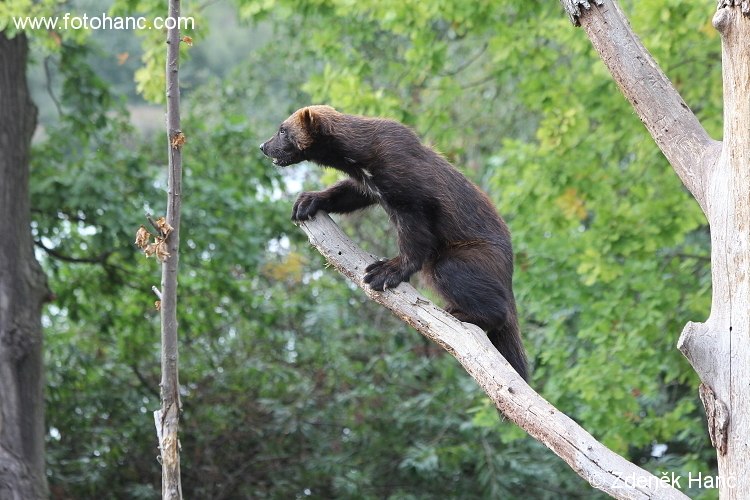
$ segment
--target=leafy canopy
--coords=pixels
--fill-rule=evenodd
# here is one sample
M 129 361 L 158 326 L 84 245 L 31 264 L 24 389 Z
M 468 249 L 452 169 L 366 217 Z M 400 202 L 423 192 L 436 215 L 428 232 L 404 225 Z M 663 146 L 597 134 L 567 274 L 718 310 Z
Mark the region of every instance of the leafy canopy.
M 555 498 L 579 495 L 581 481 L 547 450 L 498 417 L 494 409 L 456 362 L 372 305 L 321 262 L 287 219 L 296 186 L 322 187 L 320 172 L 300 167 L 282 175 L 261 158 L 256 147 L 291 110 L 311 102 L 327 102 L 347 112 L 386 115 L 408 123 L 489 193 L 512 229 L 516 256 L 515 290 L 535 375 L 531 385 L 608 445 L 654 471 L 711 473 L 712 456 L 695 395 L 696 379 L 673 345 L 684 322 L 707 315 L 710 299 L 706 221 L 613 84 L 582 32 L 571 27 L 557 3 L 510 2 L 323 0 L 273 2 L 237 0 L 237 8 L 259 46 L 236 56 L 237 69 L 185 93 L 186 170 L 180 288 L 181 374 L 184 385 L 183 470 L 186 490 L 198 496 L 424 498 L 451 492 L 466 498 L 507 497 Z M 158 279 L 158 267 L 136 252 L 131 241 L 145 210 L 159 215 L 164 203 L 164 138 L 139 135 L 128 123 L 126 104 L 97 70 L 97 61 L 114 55 L 95 51 L 92 39 L 72 37 L 56 45 L 62 112 L 36 146 L 32 173 L 33 231 L 58 300 L 47 310 L 48 454 L 51 486 L 63 496 L 153 497 L 160 481 L 150 411 L 158 405 L 158 321 L 150 288 Z M 711 132 L 720 131 L 719 49 L 703 6 L 665 0 L 623 2 L 635 29 Z M 392 232 L 378 210 L 342 220 L 355 239 L 380 255 L 392 254 Z M 159 33 L 148 33 L 138 82 L 147 99 L 163 94 Z M 112 12 L 161 14 L 161 2 L 116 1 Z M 197 61 L 211 53 L 198 35 L 191 56 Z M 667 443 L 666 455 L 652 458 L 653 444 Z

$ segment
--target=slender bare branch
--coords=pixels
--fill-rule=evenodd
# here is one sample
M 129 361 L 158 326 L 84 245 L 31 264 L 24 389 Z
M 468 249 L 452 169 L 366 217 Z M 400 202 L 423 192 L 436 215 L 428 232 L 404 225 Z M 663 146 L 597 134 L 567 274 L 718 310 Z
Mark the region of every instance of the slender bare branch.
M 711 139 L 696 117 L 630 27 L 616 0 L 596 0 L 596 3 L 580 0 L 560 0 L 575 23 L 581 25 L 618 85 L 684 184 L 706 213 L 706 199 L 707 173 L 720 156 L 721 143 Z
M 162 265 L 161 310 L 162 351 L 161 362 L 161 409 L 155 413 L 155 421 L 160 444 L 162 468 L 162 499 L 182 499 L 178 430 L 181 405 L 179 394 L 177 323 L 177 281 L 179 257 L 179 235 L 181 203 L 182 153 L 184 137 L 180 129 L 180 93 L 178 76 L 180 36 L 176 21 L 167 32 L 167 51 L 166 76 L 168 151 L 169 164 L 168 169 L 168 198 L 166 222 L 171 229 L 166 231 L 159 228 L 166 239 L 168 256 Z M 169 0 L 169 17 L 175 22 L 180 16 L 180 0 Z
M 476 380 L 506 417 L 520 426 L 566 461 L 576 472 L 593 486 L 618 498 L 639 499 L 657 498 L 664 499 L 686 499 L 685 495 L 605 447 L 571 419 L 554 407 L 526 384 L 492 345 L 483 331 L 474 325 L 462 323 L 423 297 L 407 283 L 382 293 L 373 291 L 363 283 L 364 268 L 376 258 L 357 247 L 326 214 L 319 212 L 315 219 L 300 224 L 314 247 L 339 271 L 364 290 L 368 297 L 391 310 L 395 315 L 441 346 L 458 360 L 472 377 Z

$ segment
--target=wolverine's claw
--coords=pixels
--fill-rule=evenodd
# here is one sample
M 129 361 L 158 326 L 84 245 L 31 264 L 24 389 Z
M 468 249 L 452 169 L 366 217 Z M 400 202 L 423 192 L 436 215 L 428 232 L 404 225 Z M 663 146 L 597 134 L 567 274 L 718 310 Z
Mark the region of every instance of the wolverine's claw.
M 383 259 L 376 261 L 365 268 L 365 272 L 368 273 L 381 266 L 387 262 L 387 260 Z M 368 283 L 367 278 L 367 276 L 365 276 L 365 282 Z
M 380 260 L 368 265 L 365 269 L 366 273 L 363 280 L 372 289 L 376 291 L 383 291 L 389 288 L 396 288 L 401 282 L 406 280 L 404 274 L 399 265 L 400 261 L 398 257 L 390 260 Z
M 321 204 L 319 197 L 317 197 L 315 193 L 303 192 L 298 197 L 293 207 L 291 220 L 296 221 L 304 221 L 313 218 L 316 213 L 320 208 Z

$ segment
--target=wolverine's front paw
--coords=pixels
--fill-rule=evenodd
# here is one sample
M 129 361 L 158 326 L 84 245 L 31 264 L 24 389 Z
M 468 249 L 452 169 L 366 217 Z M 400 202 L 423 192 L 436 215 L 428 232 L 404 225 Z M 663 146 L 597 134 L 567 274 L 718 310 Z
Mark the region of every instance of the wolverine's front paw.
M 366 273 L 363 279 L 373 290 L 380 291 L 390 288 L 395 288 L 403 281 L 408 281 L 410 275 L 404 272 L 401 263 L 400 257 L 396 257 L 392 259 L 377 261 L 364 268 Z
M 301 221 L 308 220 L 314 216 L 318 210 L 322 209 L 322 200 L 319 194 L 314 192 L 303 192 L 298 197 L 293 207 L 292 215 L 291 219 L 294 221 Z

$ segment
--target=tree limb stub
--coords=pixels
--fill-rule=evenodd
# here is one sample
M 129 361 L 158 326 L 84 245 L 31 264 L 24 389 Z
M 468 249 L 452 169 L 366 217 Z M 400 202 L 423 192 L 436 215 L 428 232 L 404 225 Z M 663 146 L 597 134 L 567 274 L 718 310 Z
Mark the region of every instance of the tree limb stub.
M 714 386 L 717 382 L 717 374 L 719 367 L 720 360 L 716 349 L 717 339 L 716 332 L 708 324 L 704 323 L 688 322 L 684 328 L 677 342 L 677 347 L 688 360 L 693 368 L 699 376 L 703 384 L 710 386 Z
M 605 447 L 566 415 L 559 411 L 526 384 L 492 345 L 484 332 L 476 326 L 462 323 L 423 297 L 409 283 L 402 283 L 397 288 L 381 292 L 372 291 L 362 280 L 364 268 L 377 258 L 365 252 L 347 237 L 327 214 L 319 212 L 315 219 L 299 224 L 315 248 L 340 272 L 362 289 L 369 298 L 391 310 L 395 315 L 441 346 L 453 356 L 479 384 L 506 417 L 521 427 L 567 462 L 572 469 L 593 486 L 617 498 L 638 499 L 687 499 L 685 495 L 648 472 L 636 466 Z
M 717 332 L 706 323 L 688 322 L 678 340 L 677 347 L 690 362 L 700 378 L 699 395 L 706 413 L 708 430 L 712 444 L 720 455 L 726 455 L 729 420 L 729 410 L 726 404 L 719 399 L 712 388 L 722 383 L 722 379 L 719 375 L 722 359 L 716 347 L 718 342 Z
M 706 190 L 708 171 L 717 162 L 721 152 L 721 143 L 711 138 L 630 27 L 616 0 L 599 0 L 588 8 L 589 2 L 561 0 L 569 15 L 575 13 L 575 19 L 584 29 L 591 42 L 622 92 L 631 104 L 651 135 L 686 187 L 697 200 L 706 214 Z M 582 4 L 586 9 L 580 10 Z

